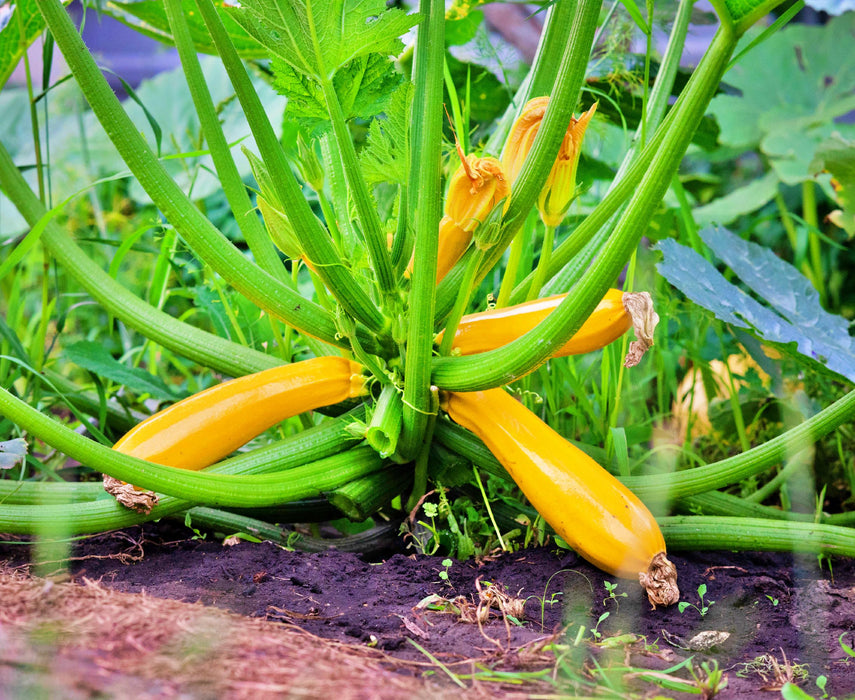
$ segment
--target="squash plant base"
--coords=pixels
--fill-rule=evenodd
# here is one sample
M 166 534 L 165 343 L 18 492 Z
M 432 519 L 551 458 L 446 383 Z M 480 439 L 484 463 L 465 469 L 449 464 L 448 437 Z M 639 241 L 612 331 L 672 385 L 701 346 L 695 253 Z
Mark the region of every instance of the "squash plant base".
M 552 669 L 556 658 L 537 643 L 569 625 L 568 635 L 557 634 L 555 643 L 568 644 L 579 653 L 568 657 L 577 669 L 593 656 L 601 666 L 623 666 L 627 657 L 634 669 L 664 670 L 693 655 L 696 663 L 714 660 L 727 672 L 728 686 L 722 698 L 755 698 L 775 682 L 769 655 L 785 670 L 783 653 L 796 672 L 805 668 L 811 676 L 800 686 L 816 697 L 815 677 L 828 677 L 827 692 L 840 698 L 855 694 L 855 666 L 837 640 L 855 647 L 854 560 L 834 560 L 833 577 L 817 568 L 816 557 L 795 558 L 786 554 L 713 552 L 668 554 L 679 569 L 684 601 L 699 605 L 697 587 L 707 584 L 706 602 L 714 601 L 704 617 L 691 607 L 680 613 L 677 606 L 652 611 L 638 585 L 618 580 L 617 600 L 610 600 L 603 581 L 615 582 L 570 552 L 535 549 L 497 556 L 479 567 L 473 562 L 453 562 L 447 584 L 440 579 L 443 558 L 388 553 L 384 564 L 374 565 L 356 555 L 340 552 L 310 554 L 284 551 L 275 545 L 243 542 L 229 548 L 210 540 L 186 540 L 186 530 L 162 523 L 91 538 L 74 546 L 71 574 L 85 596 L 97 580 L 105 600 L 110 590 L 147 595 L 127 603 L 138 607 L 141 626 L 162 607 L 172 619 L 191 620 L 192 641 L 173 636 L 155 643 L 140 635 L 151 663 L 142 663 L 137 649 L 126 666 L 116 665 L 105 639 L 72 635 L 54 661 L 25 669 L 7 645 L 0 645 L 0 681 L 6 689 L 32 680 L 34 667 L 57 687 L 84 689 L 93 682 L 124 683 L 146 681 L 142 687 L 225 697 L 240 683 L 297 684 L 276 670 L 306 662 L 296 649 L 291 664 L 276 644 L 248 646 L 239 675 L 211 674 L 232 647 L 222 642 L 242 633 L 244 622 L 274 640 L 292 625 L 330 641 L 325 646 L 309 636 L 318 675 L 344 699 L 369 687 L 373 680 L 348 661 L 355 652 L 372 671 L 379 698 L 415 696 L 416 690 L 376 669 L 384 653 L 383 668 L 399 671 L 407 682 L 427 669 L 430 661 L 406 639 L 410 638 L 458 674 L 472 673 L 471 659 L 501 671 Z M 524 626 L 506 626 L 495 613 L 481 626 L 461 623 L 451 614 L 416 608 L 427 595 L 476 597 L 476 579 L 502 584 L 513 597 L 526 598 Z M 610 614 L 597 628 L 604 639 L 624 632 L 642 636 L 659 650 L 646 649 L 641 640 L 612 650 L 587 644 L 572 647 L 580 623 L 590 630 L 605 611 Z M 484 697 L 456 688 L 436 667 L 421 697 Z M 82 630 L 80 617 L 96 622 L 99 616 L 75 616 L 74 609 L 40 606 L 56 629 Z M 18 602 L 0 611 L 0 631 L 8 640 L 20 627 L 13 614 L 28 583 L 18 581 L 20 596 L 9 587 L 3 599 Z M 506 687 L 490 682 L 490 697 L 557 692 L 543 680 L 521 686 Z M 718 647 L 694 651 L 684 647 L 701 631 L 730 633 Z M 0 544 L 0 559 L 13 566 L 25 563 L 28 549 Z M 207 619 L 198 607 L 178 605 L 178 600 L 197 602 L 257 620 L 242 620 L 212 611 Z M 637 678 L 627 682 L 627 698 L 655 691 L 656 687 Z M 340 651 L 347 652 L 333 677 L 323 659 Z M 58 595 L 65 583 L 48 590 L 39 582 L 39 595 Z M 192 620 L 209 619 L 209 627 L 192 627 Z M 110 669 L 112 675 L 91 674 L 93 668 Z M 44 654 L 45 637 L 35 641 Z M 75 609 L 92 610 L 91 601 Z M 166 653 L 168 663 L 154 663 Z M 174 664 L 185 653 L 187 663 Z M 674 675 L 688 679 L 685 669 Z M 572 685 L 557 689 L 569 694 Z M 7 575 L 0 586 L 11 586 Z

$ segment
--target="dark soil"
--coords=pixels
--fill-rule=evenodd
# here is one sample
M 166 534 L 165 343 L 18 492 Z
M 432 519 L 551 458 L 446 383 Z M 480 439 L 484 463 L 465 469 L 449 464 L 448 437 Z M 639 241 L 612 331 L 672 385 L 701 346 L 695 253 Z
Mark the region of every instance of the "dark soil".
M 727 685 L 718 698 L 780 697 L 777 689 L 790 677 L 815 698 L 821 695 L 815 679 L 827 677 L 826 693 L 841 699 L 855 694 L 855 662 L 840 643 L 855 647 L 855 561 L 840 559 L 820 569 L 816 558 L 784 554 L 713 552 L 672 554 L 678 569 L 681 599 L 698 607 L 651 609 L 636 583 L 605 576 L 571 552 L 535 548 L 478 561 L 454 562 L 442 580 L 443 558 L 395 553 L 380 561 L 336 551 L 314 554 L 287 551 L 273 544 L 241 542 L 231 547 L 216 541 L 182 539 L 173 526 L 151 526 L 90 538 L 75 546 L 69 568 L 73 581 L 96 580 L 106 589 L 215 606 L 245 616 L 296 625 L 316 636 L 382 650 L 390 657 L 407 662 L 426 662 L 437 680 L 447 678 L 427 653 L 458 675 L 472 674 L 474 659 L 485 669 L 528 672 L 557 668 L 556 686 L 534 685 L 531 692 L 585 692 L 596 662 L 602 667 L 666 670 L 691 657 L 689 664 L 670 675 L 691 680 L 688 667 L 714 661 L 726 673 Z M 503 587 L 512 596 L 526 600 L 519 624 L 495 608 L 483 625 L 465 622 L 439 599 L 458 599 L 453 609 L 473 612 L 486 584 Z M 622 673 L 620 682 L 633 692 L 656 695 L 649 677 Z M 0 547 L 0 558 L 13 566 L 26 562 L 27 546 Z M 706 586 L 704 616 L 697 590 L 702 584 Z M 618 583 L 611 599 L 604 582 Z

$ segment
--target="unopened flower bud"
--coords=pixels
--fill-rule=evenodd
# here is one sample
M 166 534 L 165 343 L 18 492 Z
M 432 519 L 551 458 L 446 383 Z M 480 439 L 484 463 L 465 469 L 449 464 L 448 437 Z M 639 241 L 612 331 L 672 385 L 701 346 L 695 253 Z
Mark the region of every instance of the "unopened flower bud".
M 300 132 L 297 141 L 297 148 L 298 154 L 295 163 L 300 174 L 304 181 L 310 185 L 317 192 L 322 192 L 324 183 L 324 171 L 317 157 L 313 143 L 308 143 Z
M 596 103 L 578 118 L 572 117 L 554 164 L 538 198 L 537 205 L 541 218 L 546 225 L 555 227 L 561 223 L 569 207 L 576 195 L 576 175 L 583 137 L 590 121 L 596 110 Z M 503 157 L 504 170 L 513 183 L 521 170 L 542 122 L 549 101 L 549 97 L 538 97 L 528 103 L 510 133 Z

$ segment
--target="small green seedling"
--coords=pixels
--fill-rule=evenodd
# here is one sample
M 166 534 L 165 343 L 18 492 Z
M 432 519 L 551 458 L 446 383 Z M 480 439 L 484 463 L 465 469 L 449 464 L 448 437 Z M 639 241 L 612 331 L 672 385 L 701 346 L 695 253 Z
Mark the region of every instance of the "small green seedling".
M 598 631 L 600 624 L 610 616 L 610 612 L 603 612 L 599 617 L 596 624 L 590 631 L 592 635 L 595 640 L 600 640 L 602 637 L 602 633 Z
M 854 649 L 843 641 L 843 639 L 846 633 L 844 632 L 838 637 L 838 642 L 844 652 L 850 657 L 855 658 L 855 649 Z
M 619 609 L 619 602 L 618 598 L 627 598 L 628 596 L 627 592 L 615 593 L 618 586 L 618 583 L 612 583 L 608 581 L 604 581 L 604 586 L 608 595 L 602 602 L 605 607 L 606 601 L 614 601 L 617 609 Z
M 449 578 L 448 572 L 451 567 L 453 563 L 452 559 L 446 558 L 441 563 L 444 569 L 438 573 L 439 577 L 443 582 L 448 582 Z
M 714 605 L 715 601 L 705 601 L 704 598 L 707 592 L 707 588 L 706 584 L 700 584 L 697 590 L 699 598 L 700 604 L 698 605 L 684 601 L 678 602 L 678 609 L 681 614 L 688 608 L 691 607 L 698 611 L 703 618 L 707 613 L 712 605 Z
M 778 606 L 779 602 L 780 601 L 776 598 L 770 595 L 766 594 L 767 599 L 771 602 L 774 607 Z

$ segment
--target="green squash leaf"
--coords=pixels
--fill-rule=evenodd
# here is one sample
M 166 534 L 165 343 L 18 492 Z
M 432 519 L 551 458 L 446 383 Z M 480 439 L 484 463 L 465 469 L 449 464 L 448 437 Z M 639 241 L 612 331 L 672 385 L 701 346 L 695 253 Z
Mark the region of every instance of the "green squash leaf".
M 240 7 L 230 9 L 231 14 L 246 31 L 275 55 L 290 65 L 294 71 L 318 81 L 331 80 L 338 70 L 351 63 L 354 59 L 376 53 L 388 56 L 399 53 L 403 45 L 399 37 L 417 23 L 419 18 L 396 9 L 387 9 L 384 0 L 245 0 Z
M 741 149 L 758 149 L 766 155 L 780 180 L 788 184 L 797 184 L 814 176 L 810 166 L 819 145 L 829 139 L 835 131 L 850 139 L 855 139 L 855 126 L 834 121 L 855 109 L 855 62 L 851 58 L 855 37 L 855 13 L 850 13 L 821 26 L 793 25 L 782 30 L 754 49 L 726 75 L 727 83 L 742 94 L 722 94 L 713 99 L 710 109 L 721 127 L 719 139 L 722 144 Z
M 850 238 L 855 237 L 855 141 L 847 141 L 838 134 L 820 145 L 816 152 L 816 156 L 811 164 L 811 170 L 815 171 L 824 170 L 829 172 L 835 180 L 835 187 L 837 201 L 841 208 L 831 213 L 828 218 L 837 226 L 844 229 Z
M 706 244 L 741 280 L 744 285 L 768 305 L 763 304 L 728 280 L 711 264 L 695 251 L 670 239 L 662 241 L 658 246 L 664 257 L 656 268 L 668 281 L 695 303 L 712 312 L 719 320 L 750 332 L 763 342 L 808 361 L 814 366 L 829 370 L 855 382 L 855 340 L 848 332 L 849 323 L 842 317 L 828 313 L 820 306 L 819 295 L 808 280 L 791 265 L 766 248 L 746 241 L 725 229 L 705 228 L 700 235 Z
M 0 4 L 0 88 L 2 88 L 23 56 L 25 52 L 44 30 L 45 25 L 35 0 L 14 0 L 14 2 Z M 62 0 L 64 4 L 68 4 L 71 0 Z
M 392 62 L 384 55 L 375 53 L 357 58 L 337 72 L 333 80 L 333 85 L 346 120 L 356 117 L 368 119 L 383 111 L 392 94 L 403 79 L 403 75 L 396 71 Z M 311 133 L 322 130 L 329 121 L 323 94 L 319 85 L 316 81 L 294 70 L 290 64 L 277 57 L 272 62 L 274 85 L 279 92 L 288 98 L 286 116 L 300 120 L 302 126 Z
M 170 45 L 174 43 L 162 0 L 152 0 L 128 1 L 114 0 L 105 4 L 102 11 L 140 33 Z M 248 34 L 228 13 L 223 11 L 223 1 L 215 0 L 221 20 L 239 55 L 245 59 L 258 59 L 267 58 L 267 50 Z M 182 0 L 182 10 L 189 27 L 192 39 L 198 52 L 214 55 L 218 54 L 194 0 Z
M 398 184 L 406 184 L 408 179 L 409 165 L 409 134 L 410 112 L 414 91 L 414 85 L 408 82 L 401 85 L 392 95 L 383 117 L 373 120 L 370 125 L 365 147 L 360 154 L 360 163 L 362 172 L 369 186 L 384 182 Z

